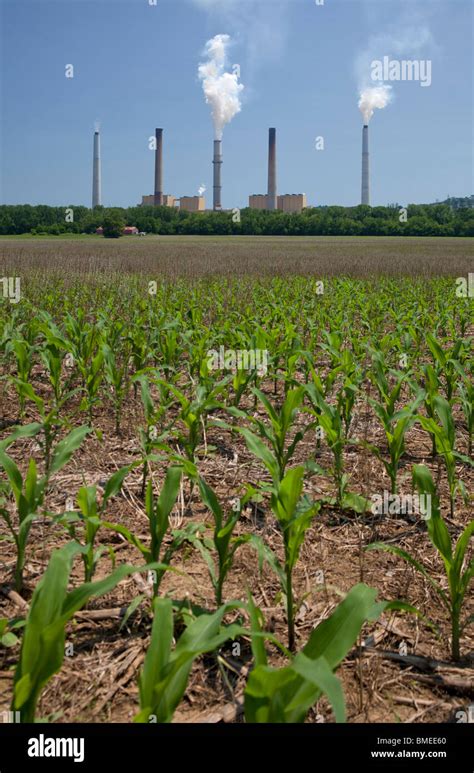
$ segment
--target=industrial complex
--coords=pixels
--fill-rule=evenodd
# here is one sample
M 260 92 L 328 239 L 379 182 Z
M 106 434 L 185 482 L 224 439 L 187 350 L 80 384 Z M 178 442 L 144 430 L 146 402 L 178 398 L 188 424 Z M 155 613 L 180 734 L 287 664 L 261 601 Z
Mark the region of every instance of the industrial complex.
M 269 128 L 268 170 L 267 194 L 250 194 L 248 204 L 249 208 L 257 210 L 278 211 L 289 213 L 299 213 L 308 206 L 306 193 L 279 195 L 277 189 L 277 161 L 276 128 Z M 141 206 L 165 206 L 196 213 L 208 211 L 204 195 L 176 197 L 163 192 L 163 128 L 156 128 L 155 135 L 154 193 L 142 196 Z M 222 140 L 214 140 L 213 169 L 213 211 L 222 211 L 222 169 L 223 163 Z M 362 170 L 361 203 L 370 206 L 369 155 L 369 138 L 368 125 L 364 123 L 362 143 Z M 93 158 L 93 181 L 92 208 L 101 204 L 100 134 L 97 129 L 94 133 Z

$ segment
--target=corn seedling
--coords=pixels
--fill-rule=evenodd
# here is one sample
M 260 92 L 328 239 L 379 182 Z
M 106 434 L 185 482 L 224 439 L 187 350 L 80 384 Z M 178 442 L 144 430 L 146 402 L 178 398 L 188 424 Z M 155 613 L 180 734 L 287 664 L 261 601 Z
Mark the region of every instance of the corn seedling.
M 135 718 L 135 722 L 144 722 L 169 723 L 184 694 L 193 662 L 199 656 L 209 652 L 213 652 L 227 642 L 246 632 L 241 625 L 235 623 L 227 626 L 222 625 L 224 614 L 240 605 L 233 603 L 222 606 L 212 615 L 203 614 L 189 624 L 179 638 L 173 649 L 173 634 L 174 630 L 172 601 L 167 598 L 156 598 L 154 602 L 154 615 L 151 639 L 139 681 L 140 711 Z
M 463 603 L 468 591 L 469 585 L 474 574 L 474 560 L 466 561 L 467 552 L 474 530 L 474 521 L 471 521 L 461 534 L 455 545 L 452 540 L 445 522 L 440 515 L 438 494 L 430 472 L 424 465 L 415 465 L 413 469 L 413 482 L 420 494 L 431 496 L 431 514 L 426 519 L 428 535 L 435 549 L 443 561 L 448 587 L 447 591 L 432 577 L 428 569 L 409 553 L 396 546 L 382 543 L 373 543 L 365 548 L 383 550 L 401 557 L 423 575 L 435 591 L 451 622 L 451 655 L 454 660 L 460 660 L 460 637 L 465 627 L 474 621 L 474 616 L 461 621 Z
M 104 595 L 112 591 L 121 580 L 135 572 L 155 569 L 161 566 L 156 564 L 138 568 L 126 565 L 122 565 L 106 578 L 97 582 L 84 584 L 69 592 L 67 588 L 74 556 L 81 552 L 81 546 L 76 543 L 69 543 L 62 548 L 53 552 L 44 575 L 36 587 L 31 602 L 22 638 L 20 656 L 14 677 L 14 689 L 11 710 L 20 712 L 20 722 L 31 723 L 35 721 L 37 705 L 43 689 L 52 676 L 60 670 L 64 659 L 65 645 L 65 626 L 90 598 Z
M 362 584 L 353 587 L 331 616 L 314 629 L 306 645 L 285 667 L 277 669 L 268 665 L 260 625 L 255 612 L 251 615 L 253 640 L 252 647 L 256 665 L 251 672 L 245 690 L 245 717 L 247 722 L 258 723 L 300 723 L 304 721 L 309 710 L 324 693 L 332 705 L 337 722 L 345 722 L 345 704 L 342 686 L 334 672 L 354 645 L 365 622 L 378 620 L 379 615 L 391 605 L 386 602 L 376 602 L 377 590 Z
M 450 404 L 446 399 L 438 395 L 433 400 L 433 412 L 439 423 L 435 419 L 418 415 L 417 419 L 425 430 L 434 438 L 437 452 L 441 455 L 445 463 L 450 495 L 450 507 L 451 517 L 454 516 L 456 494 L 459 489 L 465 500 L 468 499 L 464 484 L 457 478 L 456 469 L 456 461 L 461 461 L 472 466 L 472 460 L 456 452 L 456 442 L 454 421 Z
M 169 516 L 176 503 L 180 487 L 183 470 L 182 466 L 174 465 L 168 468 L 159 498 L 154 497 L 152 482 L 148 482 L 145 504 L 150 537 L 150 547 L 146 546 L 124 526 L 104 521 L 105 526 L 119 533 L 140 551 L 146 563 L 161 561 L 164 568 L 154 573 L 153 584 L 153 594 L 157 595 L 164 573 L 169 567 L 169 563 L 173 555 L 189 537 L 192 538 L 198 528 L 197 524 L 192 524 L 186 529 L 173 532 L 171 541 L 162 552 L 165 537 L 169 530 Z
M 93 578 L 99 560 L 103 552 L 103 546 L 96 548 L 95 544 L 97 533 L 103 524 L 105 512 L 110 498 L 117 495 L 121 489 L 126 476 L 130 470 L 130 466 L 125 466 L 111 476 L 105 486 L 100 505 L 97 499 L 97 485 L 81 487 L 77 495 L 77 503 L 81 513 L 71 512 L 66 513 L 56 520 L 66 528 L 72 539 L 81 544 L 83 550 L 81 554 L 84 566 L 84 582 L 91 582 Z M 76 527 L 79 523 L 83 528 L 83 541 L 77 535 Z
M 31 526 L 38 516 L 44 500 L 45 492 L 50 475 L 60 470 L 70 459 L 73 454 L 79 447 L 90 430 L 85 426 L 74 430 L 55 447 L 50 467 L 47 475 L 39 477 L 34 459 L 30 459 L 28 470 L 24 479 L 13 459 L 0 448 L 0 465 L 6 473 L 10 486 L 11 491 L 15 499 L 17 512 L 17 524 L 5 506 L 0 506 L 0 515 L 6 523 L 16 547 L 16 563 L 14 573 L 14 584 L 16 592 L 20 592 L 23 586 L 23 575 L 26 558 L 26 552 Z

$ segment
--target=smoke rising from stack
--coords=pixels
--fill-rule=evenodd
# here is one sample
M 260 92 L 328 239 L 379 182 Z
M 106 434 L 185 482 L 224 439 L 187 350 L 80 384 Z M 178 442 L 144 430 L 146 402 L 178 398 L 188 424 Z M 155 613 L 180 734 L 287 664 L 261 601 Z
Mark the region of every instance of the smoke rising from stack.
M 101 169 L 100 146 L 100 133 L 97 124 L 94 132 L 93 155 L 93 175 L 92 198 L 92 208 L 101 205 Z
M 205 52 L 208 61 L 199 65 L 198 74 L 202 84 L 206 101 L 211 107 L 211 111 L 214 127 L 214 154 L 213 158 L 214 174 L 214 210 L 221 210 L 221 199 L 222 138 L 224 128 L 241 109 L 240 95 L 244 87 L 239 81 L 239 67 L 235 65 L 231 73 L 225 71 L 227 59 L 227 49 L 230 43 L 229 35 L 219 34 L 206 43 Z
M 364 125 L 368 125 L 371 118 L 372 118 L 375 109 L 383 109 L 389 104 L 392 98 L 391 86 L 379 85 L 379 86 L 363 88 L 360 92 L 359 101 L 358 105 L 364 120 Z
M 268 175 L 267 207 L 270 210 L 277 210 L 277 181 L 276 158 L 276 128 L 269 128 L 269 152 Z
M 154 206 L 163 206 L 163 129 L 157 127 L 155 135 L 156 139 L 155 160 L 155 172 L 154 195 Z
M 210 104 L 216 140 L 222 140 L 224 126 L 241 110 L 240 95 L 244 87 L 239 81 L 239 73 L 236 67 L 232 73 L 225 72 L 227 57 L 227 49 L 230 43 L 229 35 L 219 34 L 206 43 L 205 51 L 208 61 L 199 65 L 198 72 L 206 99 L 206 103 Z

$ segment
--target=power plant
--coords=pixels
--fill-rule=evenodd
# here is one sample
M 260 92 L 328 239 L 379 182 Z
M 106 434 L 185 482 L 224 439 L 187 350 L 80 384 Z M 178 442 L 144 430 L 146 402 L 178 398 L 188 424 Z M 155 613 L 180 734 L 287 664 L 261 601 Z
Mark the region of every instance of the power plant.
M 267 194 L 250 194 L 248 205 L 251 209 L 292 213 L 299 213 L 308 206 L 305 193 L 277 195 L 277 161 L 276 128 L 270 128 L 268 138 L 268 177 Z M 163 193 L 163 128 L 156 128 L 155 135 L 154 194 L 142 196 L 141 206 L 163 206 L 175 208 L 190 212 L 202 212 L 207 211 L 204 196 L 200 194 L 206 189 L 201 185 L 197 196 L 187 196 L 177 197 Z M 223 161 L 222 152 L 222 140 L 218 139 L 214 141 L 213 168 L 213 211 L 222 211 L 222 180 L 221 173 Z M 364 122 L 362 137 L 362 165 L 361 204 L 370 206 L 369 124 Z M 92 208 L 101 205 L 101 166 L 99 129 L 94 132 L 93 177 Z
M 364 123 L 362 137 L 362 172 L 361 195 L 361 204 L 370 206 L 370 181 L 369 158 L 369 129 L 367 124 Z
M 94 133 L 93 154 L 93 175 L 92 198 L 92 208 L 101 205 L 101 170 L 100 147 L 100 136 L 99 131 L 97 128 Z

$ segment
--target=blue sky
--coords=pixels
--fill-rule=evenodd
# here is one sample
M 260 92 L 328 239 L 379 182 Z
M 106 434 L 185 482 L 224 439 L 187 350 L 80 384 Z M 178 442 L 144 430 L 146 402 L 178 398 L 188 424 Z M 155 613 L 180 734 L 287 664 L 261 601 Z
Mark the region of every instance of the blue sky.
M 147 143 L 156 126 L 164 127 L 165 193 L 195 196 L 201 183 L 207 185 L 207 206 L 212 200 L 212 120 L 196 72 L 206 40 L 222 32 L 234 38 L 229 64 L 240 63 L 244 89 L 242 110 L 224 130 L 223 207 L 246 206 L 249 194 L 266 192 L 268 127 L 278 127 L 278 193 L 306 192 L 310 204 L 354 205 L 360 201 L 361 134 L 362 120 L 357 106 L 358 85 L 370 59 L 400 52 L 398 58 L 432 60 L 432 85 L 426 88 L 415 82 L 394 82 L 392 104 L 375 114 L 370 124 L 372 204 L 426 202 L 473 193 L 472 3 L 466 0 L 326 0 L 319 7 L 314 0 L 158 0 L 155 7 L 145 0 L 1 0 L 1 203 L 91 204 L 92 140 L 95 119 L 100 120 L 102 147 L 102 195 L 104 206 L 130 206 L 153 191 L 153 154 Z M 65 64 L 74 64 L 74 79 L 65 78 Z M 324 136 L 325 150 L 315 150 L 315 137 Z

